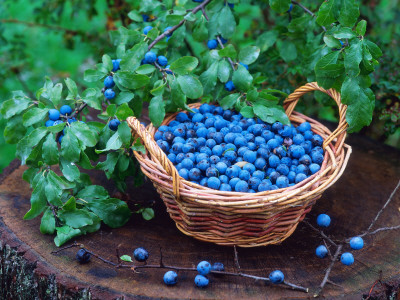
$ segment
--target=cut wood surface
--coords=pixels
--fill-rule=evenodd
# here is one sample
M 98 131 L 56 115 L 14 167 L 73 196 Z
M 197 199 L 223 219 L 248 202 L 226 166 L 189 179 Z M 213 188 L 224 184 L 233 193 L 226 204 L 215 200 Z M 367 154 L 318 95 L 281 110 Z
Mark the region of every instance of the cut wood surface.
M 129 270 L 115 269 L 93 258 L 89 264 L 79 265 L 75 259 L 76 248 L 69 249 L 56 255 L 50 253 L 56 249 L 52 236 L 42 235 L 39 230 L 40 219 L 25 221 L 21 219 L 29 208 L 30 186 L 20 178 L 25 168 L 19 166 L 19 161 L 14 161 L 0 176 L 0 197 L 1 299 L 155 299 L 162 298 L 175 299 L 305 299 L 313 297 L 313 292 L 320 285 L 330 259 L 318 259 L 315 255 L 315 248 L 323 242 L 307 225 L 301 223 L 295 233 L 280 245 L 244 249 L 238 248 L 239 260 L 242 272 L 266 277 L 274 269 L 281 269 L 288 281 L 311 289 L 308 294 L 243 278 L 210 276 L 211 280 L 210 286 L 205 289 L 196 288 L 193 282 L 196 272 L 180 271 L 178 285 L 169 288 L 162 283 L 162 275 L 168 270 L 148 269 L 135 273 Z M 368 226 L 394 189 L 400 177 L 400 151 L 357 135 L 352 135 L 347 142 L 354 148 L 349 164 L 343 175 L 336 184 L 326 191 L 305 219 L 314 224 L 318 213 L 328 213 L 332 219 L 332 225 L 325 232 L 338 239 L 362 233 Z M 159 264 L 159 254 L 161 246 L 164 264 L 186 267 L 195 267 L 199 261 L 224 262 L 227 271 L 236 272 L 233 248 L 198 241 L 179 232 L 166 212 L 165 207 L 154 188 L 148 182 L 142 187 L 129 189 L 130 200 L 145 203 L 155 202 L 155 219 L 146 222 L 137 214 L 122 228 L 113 229 L 103 226 L 100 231 L 76 239 L 89 249 L 107 259 L 116 261 L 116 248 L 123 254 L 131 255 L 135 247 L 145 247 L 150 253 L 149 264 Z M 400 279 L 400 230 L 380 233 L 371 237 L 366 237 L 364 250 L 353 251 L 356 260 L 353 266 L 344 266 L 337 262 L 329 278 L 338 285 L 328 284 L 321 295 L 327 298 L 344 297 L 350 299 L 358 299 L 368 294 L 375 281 L 379 279 L 381 271 L 384 285 L 376 284 L 372 295 L 379 298 L 399 288 Z M 397 193 L 374 227 L 400 225 L 400 193 Z M 113 184 L 100 173 L 90 173 L 95 183 L 104 185 L 113 193 Z M 350 250 L 348 244 L 344 250 Z

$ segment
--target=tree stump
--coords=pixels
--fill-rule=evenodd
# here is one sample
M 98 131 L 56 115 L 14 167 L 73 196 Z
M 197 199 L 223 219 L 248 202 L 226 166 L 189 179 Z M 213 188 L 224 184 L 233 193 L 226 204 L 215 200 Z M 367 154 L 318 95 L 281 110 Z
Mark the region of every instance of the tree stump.
M 243 272 L 266 277 L 274 269 L 281 269 L 288 281 L 310 288 L 309 294 L 248 279 L 228 276 L 219 277 L 211 276 L 211 285 L 204 289 L 196 288 L 193 282 L 196 272 L 180 271 L 178 285 L 171 287 L 165 286 L 162 280 L 165 269 L 148 269 L 135 273 L 128 269 L 115 269 L 94 258 L 88 264 L 79 265 L 75 259 L 77 248 L 72 248 L 55 255 L 50 253 L 56 249 L 52 236 L 42 235 L 39 230 L 40 219 L 24 221 L 23 216 L 29 208 L 30 189 L 28 184 L 21 179 L 25 167 L 20 167 L 18 161 L 14 161 L 0 177 L 0 204 L 1 214 L 0 225 L 1 273 L 0 278 L 1 288 L 0 299 L 154 299 L 162 297 L 172 299 L 244 299 L 311 298 L 321 282 L 331 260 L 316 258 L 314 249 L 322 243 L 321 238 L 305 224 L 300 224 L 294 234 L 280 245 L 244 249 L 238 248 L 239 263 Z M 339 181 L 324 193 L 307 217 L 310 223 L 315 224 L 316 215 L 327 212 L 332 218 L 332 224 L 325 232 L 336 238 L 350 237 L 363 232 L 386 201 L 400 177 L 400 151 L 358 135 L 353 135 L 347 140 L 354 149 L 348 167 Z M 236 271 L 233 248 L 198 241 L 179 232 L 165 210 L 163 203 L 150 183 L 146 182 L 142 188 L 129 188 L 129 194 L 133 201 L 144 202 L 155 201 L 156 218 L 145 222 L 140 215 L 134 215 L 124 227 L 115 230 L 102 225 L 101 231 L 77 238 L 77 242 L 105 258 L 116 262 L 116 248 L 123 254 L 132 255 L 132 250 L 141 245 L 150 251 L 149 264 L 159 263 L 161 247 L 165 264 L 186 267 L 195 267 L 199 261 L 223 262 L 227 271 Z M 350 299 L 358 299 L 368 294 L 374 283 L 381 278 L 383 283 L 374 285 L 372 298 L 385 298 L 399 290 L 400 280 L 399 266 L 400 260 L 400 230 L 384 232 L 365 238 L 365 246 L 362 250 L 352 251 L 356 260 L 352 266 L 345 266 L 339 263 L 334 266 L 330 279 L 338 285 L 327 284 L 322 295 L 327 298 L 344 297 Z M 378 221 L 376 227 L 400 225 L 400 193 L 397 193 Z M 94 182 L 114 190 L 112 183 L 99 173 L 91 173 Z

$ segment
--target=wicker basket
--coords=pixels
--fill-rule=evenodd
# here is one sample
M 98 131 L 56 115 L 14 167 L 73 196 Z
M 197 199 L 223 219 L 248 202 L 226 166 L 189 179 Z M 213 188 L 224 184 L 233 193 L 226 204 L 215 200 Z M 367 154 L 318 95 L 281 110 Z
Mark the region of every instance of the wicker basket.
M 143 172 L 153 183 L 164 202 L 171 217 L 180 231 L 199 240 L 224 245 L 246 247 L 253 247 L 280 243 L 292 234 L 299 223 L 311 209 L 316 200 L 320 198 L 323 191 L 335 183 L 342 174 L 347 164 L 351 151 L 351 147 L 345 144 L 346 130 L 348 126 L 345 119 L 347 107 L 341 103 L 340 93 L 332 89 L 326 90 L 320 87 L 315 83 L 309 83 L 293 92 L 284 102 L 285 111 L 292 123 L 297 124 L 307 121 L 311 123 L 312 131 L 321 135 L 324 139 L 325 156 L 320 171 L 301 182 L 291 187 L 275 190 L 256 193 L 249 193 L 227 192 L 210 189 L 183 179 L 164 153 L 158 146 L 153 138 L 156 129 L 151 125 L 143 127 L 137 119 L 133 117 L 128 118 L 127 122 L 135 134 L 141 138 L 147 150 L 146 154 L 134 152 Z M 334 99 L 338 106 L 340 118 L 339 124 L 336 130 L 332 132 L 320 123 L 299 113 L 293 111 L 300 97 L 306 93 L 315 90 L 322 91 Z M 176 117 L 176 113 L 168 116 L 164 120 L 163 125 L 167 124 Z M 200 103 L 190 105 L 191 108 L 198 108 Z

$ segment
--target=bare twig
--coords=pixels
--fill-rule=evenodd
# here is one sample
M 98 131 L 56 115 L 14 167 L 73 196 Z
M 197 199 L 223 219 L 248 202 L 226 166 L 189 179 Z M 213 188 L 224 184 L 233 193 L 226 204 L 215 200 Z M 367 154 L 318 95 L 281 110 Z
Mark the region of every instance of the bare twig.
M 367 230 L 367 232 L 369 232 L 380 216 L 383 211 L 391 201 L 396 193 L 400 186 L 400 179 L 395 188 L 392 192 L 388 199 L 384 205 L 381 209 L 377 214 L 375 218 L 371 223 Z
M 81 106 L 77 108 L 69 118 L 73 118 L 79 114 L 87 105 L 87 103 L 83 103 L 82 105 L 81 103 Z
M 156 44 L 165 37 L 170 34 L 171 34 L 180 27 L 186 22 L 186 21 L 185 17 L 184 19 L 180 21 L 177 25 L 173 26 L 170 30 L 166 31 L 160 35 L 148 46 L 148 50 L 149 50 L 154 47 L 155 43 Z M 190 12 L 194 14 L 196 13 L 200 10 L 204 9 L 205 6 L 209 4 L 212 0 L 206 0 L 194 8 L 194 9 Z
M 238 257 L 238 252 L 236 246 L 234 246 L 234 259 L 235 265 L 239 273 L 240 273 L 241 270 Z
M 313 225 L 306 221 L 303 222 L 306 224 L 315 231 L 317 232 L 325 239 L 333 245 L 337 247 L 338 245 L 321 230 L 318 229 L 313 226 Z
M 294 4 L 297 5 L 302 8 L 305 12 L 309 14 L 313 17 L 316 17 L 314 13 L 300 3 L 296 1 L 290 1 Z M 325 26 L 321 26 L 321 27 L 325 32 L 327 31 Z
M 316 297 L 319 296 L 319 295 L 328 281 L 329 280 L 329 276 L 336 261 L 341 252 L 343 245 L 344 244 L 340 244 L 337 248 L 335 253 L 327 270 L 318 290 L 314 296 Z
M 51 254 L 56 254 L 70 248 L 76 247 L 80 247 L 82 245 L 78 244 L 75 240 L 74 243 L 64 247 L 57 249 L 59 250 L 53 251 L 52 250 Z

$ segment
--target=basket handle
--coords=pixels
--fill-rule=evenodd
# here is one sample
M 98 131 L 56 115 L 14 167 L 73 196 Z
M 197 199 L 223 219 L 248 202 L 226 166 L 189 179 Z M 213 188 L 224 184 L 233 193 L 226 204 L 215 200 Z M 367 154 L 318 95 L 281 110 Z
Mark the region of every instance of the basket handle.
M 314 91 L 320 91 L 325 93 L 329 96 L 335 101 L 338 106 L 339 110 L 339 122 L 338 126 L 329 136 L 324 142 L 323 146 L 324 150 L 333 140 L 337 138 L 336 147 L 336 151 L 341 146 L 344 139 L 346 135 L 346 131 L 348 124 L 346 118 L 347 105 L 342 104 L 341 99 L 340 93 L 333 89 L 326 90 L 318 85 L 315 81 L 298 88 L 285 99 L 283 104 L 287 115 L 289 118 L 298 102 L 300 97 L 309 92 Z
M 140 137 L 146 148 L 149 153 L 158 160 L 166 172 L 172 177 L 173 185 L 173 191 L 178 200 L 180 196 L 179 188 L 180 184 L 180 178 L 179 174 L 177 170 L 173 164 L 167 157 L 167 156 L 161 149 L 154 140 L 150 133 L 146 129 L 140 122 L 139 120 L 134 117 L 128 117 L 127 122 L 129 126 L 133 131 L 135 133 Z

